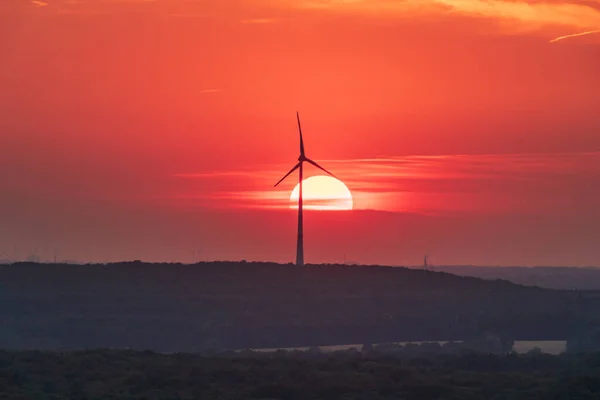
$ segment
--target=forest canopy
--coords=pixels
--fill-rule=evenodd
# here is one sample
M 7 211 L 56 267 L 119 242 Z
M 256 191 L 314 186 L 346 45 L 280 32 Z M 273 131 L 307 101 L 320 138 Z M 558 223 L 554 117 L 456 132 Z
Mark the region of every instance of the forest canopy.
M 300 353 L 254 354 L 207 357 L 189 354 L 164 355 L 148 352 L 98 350 L 80 352 L 0 351 L 0 384 L 3 399 L 42 398 L 96 399 L 290 399 L 321 399 L 334 400 L 371 399 L 375 400 L 414 399 L 476 400 L 481 399 L 597 399 L 600 395 L 600 354 L 554 356 L 536 353 L 501 355 L 467 354 L 459 356 L 435 356 L 401 357 L 342 352 L 338 354 Z
M 595 328 L 600 310 L 600 297 L 594 292 L 561 291 L 522 286 L 501 280 L 489 281 L 437 272 L 400 268 L 330 265 L 314 265 L 298 268 L 290 264 L 248 263 L 150 264 L 133 262 L 103 265 L 16 264 L 0 268 L 0 347 L 14 349 L 59 349 L 126 348 L 166 352 L 333 345 L 411 341 L 459 341 L 490 332 L 510 340 L 566 340 L 578 331 Z

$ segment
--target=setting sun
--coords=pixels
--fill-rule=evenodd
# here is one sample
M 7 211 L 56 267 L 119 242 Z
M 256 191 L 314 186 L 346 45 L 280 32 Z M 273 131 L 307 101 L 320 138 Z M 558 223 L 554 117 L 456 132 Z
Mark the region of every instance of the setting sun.
M 333 177 L 332 176 L 313 176 L 303 180 L 303 196 L 304 204 L 302 208 L 312 210 L 353 210 L 353 201 L 351 193 L 347 186 L 339 180 Z M 291 194 L 290 199 L 291 203 L 289 208 L 297 208 L 299 193 L 299 184 L 297 184 Z

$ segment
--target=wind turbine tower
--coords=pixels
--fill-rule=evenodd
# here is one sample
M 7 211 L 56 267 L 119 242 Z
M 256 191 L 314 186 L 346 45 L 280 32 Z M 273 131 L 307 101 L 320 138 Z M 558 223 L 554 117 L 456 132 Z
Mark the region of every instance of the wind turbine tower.
M 276 187 L 284 180 L 297 169 L 299 170 L 299 186 L 298 209 L 298 224 L 297 241 L 296 264 L 298 266 L 304 266 L 303 228 L 303 163 L 306 162 L 320 169 L 329 175 L 335 178 L 333 174 L 322 167 L 314 161 L 306 157 L 300 120 L 298 111 L 297 114 L 297 118 L 300 141 L 300 153 L 297 164 L 278 182 L 273 186 Z
M 431 262 L 429 253 L 426 253 L 424 257 L 423 268 L 426 270 L 435 270 L 434 266 Z

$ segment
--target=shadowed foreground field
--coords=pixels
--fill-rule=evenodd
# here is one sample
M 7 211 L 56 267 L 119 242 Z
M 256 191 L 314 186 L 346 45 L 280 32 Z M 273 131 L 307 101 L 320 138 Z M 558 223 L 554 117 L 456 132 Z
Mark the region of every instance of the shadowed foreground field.
M 0 397 L 4 399 L 215 399 L 284 399 L 288 400 L 321 399 L 333 400 L 372 399 L 415 399 L 473 400 L 486 399 L 600 399 L 600 354 L 555 356 L 539 354 L 497 356 L 470 354 L 459 356 L 404 357 L 342 353 L 331 355 L 304 353 L 280 353 L 270 356 L 255 354 L 208 357 L 186 354 L 163 355 L 147 352 L 97 350 L 82 352 L 0 352 Z
M 488 332 L 510 340 L 566 340 L 576 331 L 595 324 L 600 312 L 600 297 L 592 293 L 561 291 L 521 286 L 505 281 L 489 281 L 443 273 L 401 268 L 328 265 L 316 265 L 299 268 L 292 265 L 249 263 L 151 264 L 135 262 L 104 265 L 61 265 L 17 264 L 0 268 L 0 348 L 19 349 L 61 349 L 126 348 L 164 352 L 185 352 L 253 348 L 272 348 L 414 341 L 459 341 Z

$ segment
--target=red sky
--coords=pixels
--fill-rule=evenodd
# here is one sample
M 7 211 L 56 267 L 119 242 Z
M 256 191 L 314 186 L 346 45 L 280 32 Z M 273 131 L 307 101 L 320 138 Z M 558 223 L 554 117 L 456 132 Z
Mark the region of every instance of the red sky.
M 290 196 L 292 180 L 273 190 L 272 185 L 292 167 L 297 156 L 296 109 L 301 113 L 308 155 L 338 175 L 355 194 L 355 212 L 311 212 L 306 215 L 306 261 L 334 262 L 346 259 L 367 263 L 418 264 L 427 251 L 433 263 L 495 265 L 600 265 L 600 39 L 600 23 L 600 1 L 418 0 L 205 0 L 1 0 L 0 13 L 0 253 L 22 258 L 35 251 L 44 258 L 56 247 L 60 258 L 96 261 L 130 259 L 190 261 L 193 248 L 202 249 L 202 258 L 292 261 L 295 254 L 295 212 L 270 208 Z

